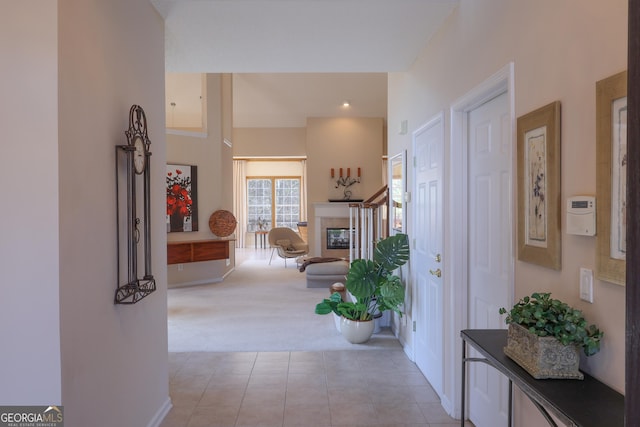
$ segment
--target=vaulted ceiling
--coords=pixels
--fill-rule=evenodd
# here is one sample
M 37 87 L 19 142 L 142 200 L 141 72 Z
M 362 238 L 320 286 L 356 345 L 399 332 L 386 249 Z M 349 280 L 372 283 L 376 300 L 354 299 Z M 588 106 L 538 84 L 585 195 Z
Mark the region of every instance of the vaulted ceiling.
M 384 118 L 386 114 L 386 80 L 377 75 L 344 74 L 332 76 L 324 73 L 383 73 L 408 70 L 429 39 L 456 7 L 458 0 L 150 0 L 165 20 L 166 72 L 179 73 L 237 73 L 235 85 L 234 116 L 240 121 L 233 125 L 260 126 L 266 124 L 281 126 L 296 119 L 278 120 L 290 112 L 310 116 L 332 116 L 343 99 L 350 99 L 354 108 L 363 108 L 356 115 L 381 117 L 380 111 L 364 111 L 374 109 L 380 91 L 384 92 Z M 284 84 L 283 77 L 291 79 L 292 91 L 288 83 Z M 274 97 L 269 100 L 260 98 L 267 95 Z M 284 76 L 271 73 L 289 73 Z M 355 83 L 362 76 L 362 82 Z M 309 108 L 314 111 L 301 111 Z

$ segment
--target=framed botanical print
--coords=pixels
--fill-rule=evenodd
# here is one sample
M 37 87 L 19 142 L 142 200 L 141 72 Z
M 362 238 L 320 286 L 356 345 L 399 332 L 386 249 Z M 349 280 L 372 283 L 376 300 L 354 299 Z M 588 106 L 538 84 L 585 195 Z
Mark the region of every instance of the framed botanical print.
M 560 197 L 560 102 L 556 101 L 518 118 L 517 122 L 518 206 L 518 259 L 524 261 L 557 270 L 561 269 Z
M 596 83 L 596 167 L 597 181 L 596 187 L 597 195 L 597 261 L 596 278 L 624 286 L 626 265 L 627 153 L 627 72 L 624 71 Z

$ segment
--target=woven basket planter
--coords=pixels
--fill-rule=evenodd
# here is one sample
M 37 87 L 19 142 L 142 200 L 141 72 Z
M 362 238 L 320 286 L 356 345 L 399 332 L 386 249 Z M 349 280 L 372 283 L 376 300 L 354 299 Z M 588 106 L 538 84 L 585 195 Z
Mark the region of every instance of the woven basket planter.
M 579 370 L 580 353 L 578 347 L 562 345 L 555 337 L 540 337 L 531 333 L 521 325 L 509 323 L 507 346 L 503 348 L 505 354 L 523 368 L 536 379 L 583 379 L 584 375 Z

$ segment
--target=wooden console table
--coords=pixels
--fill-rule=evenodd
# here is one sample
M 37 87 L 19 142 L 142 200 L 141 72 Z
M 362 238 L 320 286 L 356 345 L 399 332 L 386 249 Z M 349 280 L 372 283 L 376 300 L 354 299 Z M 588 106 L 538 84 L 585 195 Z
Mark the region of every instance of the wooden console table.
M 461 334 L 462 342 L 462 396 L 461 426 L 464 426 L 465 412 L 466 362 L 482 362 L 491 365 L 509 379 L 509 404 L 508 425 L 512 427 L 512 384 L 515 383 L 531 400 L 540 411 L 551 426 L 557 426 L 547 411 L 547 409 L 569 426 L 592 427 L 609 427 L 624 426 L 624 396 L 589 375 L 585 373 L 584 380 L 570 380 L 566 379 L 556 380 L 547 379 L 537 380 L 503 353 L 503 349 L 507 343 L 507 330 L 462 330 Z M 485 358 L 467 358 L 466 353 L 467 344 L 477 350 Z
M 229 245 L 234 239 L 218 239 L 216 240 L 199 240 L 189 241 L 167 242 L 167 265 L 204 261 L 229 259 Z

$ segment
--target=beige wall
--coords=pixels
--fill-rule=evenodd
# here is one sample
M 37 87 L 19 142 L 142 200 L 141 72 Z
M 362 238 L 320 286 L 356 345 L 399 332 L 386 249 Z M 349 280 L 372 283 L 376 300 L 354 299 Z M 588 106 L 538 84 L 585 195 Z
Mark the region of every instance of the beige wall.
M 206 74 L 196 73 L 166 73 L 165 78 L 165 104 L 166 124 L 167 128 L 200 131 L 204 129 L 203 123 L 206 83 Z
M 331 180 L 330 171 L 334 167 L 337 178 L 340 167 L 346 175 L 346 168 L 351 168 L 351 175 L 356 176 L 358 166 L 362 171 L 361 183 L 353 186 L 353 198 L 367 198 L 380 189 L 382 180 L 382 172 L 381 165 L 383 142 L 383 118 L 309 118 L 307 127 L 306 148 L 308 159 L 308 172 L 309 176 L 308 191 L 309 202 L 327 202 L 333 191 L 335 180 Z
M 165 226 L 164 219 L 164 166 L 166 162 L 164 128 L 164 73 L 158 71 L 164 68 L 164 23 L 148 0 L 67 0 L 57 2 L 58 20 L 57 49 L 50 50 L 49 55 L 58 56 L 58 80 L 49 83 L 58 94 L 58 144 L 51 140 L 39 155 L 49 163 L 55 163 L 55 155 L 46 152 L 52 149 L 58 152 L 58 174 L 53 169 L 40 184 L 59 183 L 59 193 L 59 240 L 49 241 L 44 233 L 34 241 L 24 242 L 26 251 L 54 242 L 59 248 L 59 276 L 52 270 L 44 282 L 54 289 L 59 278 L 60 322 L 36 309 L 29 298 L 22 298 L 16 303 L 24 305 L 25 323 L 18 316 L 10 321 L 15 325 L 37 322 L 41 328 L 60 327 L 62 403 L 65 407 L 65 426 L 146 426 L 158 421 L 169 407 L 168 383 Z M 129 110 L 132 104 L 142 105 L 146 113 L 151 141 L 151 192 L 152 266 L 159 290 L 134 305 L 114 305 L 114 292 L 118 284 L 114 164 L 116 145 L 127 143 L 124 132 L 128 127 Z M 23 365 L 30 371 L 57 356 L 45 350 L 37 352 L 25 351 Z M 35 194 L 40 208 L 29 209 L 42 217 L 34 225 L 55 215 L 55 205 Z M 32 281 L 31 272 L 52 261 L 49 254 L 38 256 L 32 254 L 33 268 L 22 273 Z M 48 2 L 30 2 L 32 20 L 47 15 L 43 9 Z M 26 74 L 11 83 L 33 92 L 34 78 Z M 54 109 L 29 117 L 36 127 L 56 114 Z M 22 382 L 35 393 L 41 386 L 40 380 Z M 36 401 L 26 398 L 21 403 L 47 404 L 46 398 Z M 33 69 L 41 70 L 40 62 L 33 61 Z M 22 24 L 34 29 L 31 19 Z M 32 285 L 22 282 L 20 288 L 29 289 Z
M 230 76 L 218 74 L 207 74 L 206 81 L 207 123 L 209 131 L 201 136 L 167 134 L 167 163 L 194 165 L 198 167 L 198 232 L 174 232 L 166 234 L 168 241 L 201 240 L 218 238 L 210 231 L 208 222 L 211 214 L 220 209 L 233 211 L 232 198 L 232 148 L 223 142 L 223 118 L 230 119 L 230 115 L 222 111 L 229 111 L 231 106 L 229 89 L 231 84 Z M 168 266 L 168 281 L 170 286 L 179 285 L 209 283 L 219 281 L 233 268 L 235 261 L 234 246 L 231 242 L 230 247 L 231 257 L 229 262 L 222 260 L 171 265 Z
M 353 198 L 367 198 L 374 194 L 382 185 L 382 171 L 381 164 L 383 144 L 383 118 L 308 118 L 307 123 L 306 150 L 308 158 L 307 166 L 308 178 L 307 186 L 308 204 L 308 230 L 315 230 L 313 202 L 327 202 L 331 195 L 335 182 L 330 179 L 330 168 L 338 169 L 342 166 L 344 174 L 349 166 L 353 177 L 360 166 L 362 172 L 361 183 L 354 185 Z M 309 236 L 310 249 L 314 247 L 315 237 L 310 231 Z M 321 254 L 311 254 L 317 256 Z
M 232 78 L 232 74 L 221 74 L 221 100 L 220 121 L 221 137 L 223 142 L 221 149 L 219 187 L 221 198 L 220 206 L 225 206 L 226 210 L 233 211 L 233 147 L 229 145 L 232 144 L 232 113 L 233 105 Z
M 0 19 L 0 38 L 12 41 L 12 48 L 3 49 L 1 90 L 10 109 L 3 110 L 2 126 L 8 144 L 3 145 L 2 169 L 7 176 L 20 177 L 20 189 L 11 198 L 18 210 L 4 209 L 1 222 L 3 270 L 0 333 L 7 340 L 0 357 L 0 402 L 16 405 L 64 404 L 66 426 L 156 425 L 169 407 L 168 382 L 165 246 L 163 197 L 152 197 L 153 255 L 153 264 L 158 290 L 134 306 L 113 305 L 114 293 L 117 285 L 114 157 L 115 145 L 124 143 L 130 105 L 141 104 L 147 113 L 152 153 L 153 194 L 162 194 L 165 158 L 163 73 L 156 72 L 164 68 L 164 23 L 147 0 L 72 1 L 26 1 L 5 3 Z
M 262 156 L 271 157 L 302 156 L 306 156 L 306 149 L 305 145 L 306 135 L 306 128 L 233 128 L 233 152 L 235 157 L 258 157 Z
M 246 166 L 246 176 L 249 177 L 274 176 L 281 176 L 285 177 L 288 176 L 299 177 L 303 174 L 301 162 L 296 160 L 288 161 L 265 161 L 260 160 L 256 161 L 247 161 Z
M 3 131 L 2 152 L 0 164 L 5 184 L 5 207 L 0 214 L 0 265 L 3 269 L 0 284 L 0 335 L 3 342 L 0 357 L 0 401 L 4 405 L 61 404 L 63 399 L 60 368 L 61 358 L 60 325 L 60 275 L 58 153 L 58 114 L 57 1 L 4 2 L 0 16 L 0 39 L 4 41 L 0 66 L 0 89 L 5 105 L 0 116 L 0 124 Z M 112 289 L 112 283 L 101 280 L 100 284 Z
M 368 198 L 382 187 L 382 157 L 385 139 L 384 134 L 385 130 L 383 118 L 307 118 L 307 128 L 234 128 L 233 133 L 234 138 L 233 151 L 235 157 L 268 157 L 307 156 L 307 219 L 309 223 L 309 230 L 313 230 L 313 202 L 327 202 L 329 198 L 333 198 L 342 193 L 334 189 L 335 181 L 330 180 L 330 170 L 334 167 L 337 176 L 340 166 L 346 175 L 346 168 L 351 168 L 352 177 L 356 175 L 359 166 L 362 173 L 361 183 L 353 186 L 353 198 Z M 309 244 L 313 249 L 314 239 L 313 233 L 309 233 Z
M 515 70 L 515 113 L 517 117 L 555 100 L 562 102 L 562 166 L 561 201 L 563 230 L 566 198 L 577 194 L 595 194 L 595 82 L 626 69 L 627 2 L 623 0 L 600 1 L 596 0 L 541 1 L 461 0 L 459 7 L 423 51 L 412 68 L 407 73 L 391 73 L 389 80 L 389 129 L 395 129 L 401 120 L 408 119 L 409 131 L 405 136 L 389 131 L 389 156 L 408 148 L 411 157 L 411 133 L 437 113 L 445 111 L 445 124 L 450 122 L 449 108 L 458 99 L 513 60 Z M 562 232 L 562 270 L 558 272 L 515 260 L 515 299 L 536 291 L 551 291 L 553 295 L 583 310 L 589 321 L 597 324 L 606 332 L 600 353 L 583 361 L 583 368 L 619 391 L 624 391 L 624 335 L 625 327 L 624 304 L 625 293 L 623 287 L 596 280 L 594 284 L 594 305 L 579 300 L 579 267 L 596 270 L 596 238 L 567 235 Z M 519 395 L 515 424 L 521 426 L 535 426 L 544 424 L 543 420 L 527 401 Z M 456 331 L 455 336 L 445 336 L 446 347 L 459 338 Z M 445 165 L 449 162 L 448 134 L 445 140 Z M 445 235 L 450 235 L 451 224 L 445 224 Z M 514 217 L 514 237 L 516 233 L 516 221 Z M 454 401 L 456 396 L 446 396 Z

